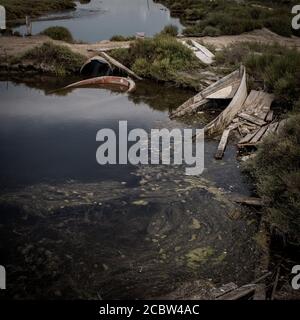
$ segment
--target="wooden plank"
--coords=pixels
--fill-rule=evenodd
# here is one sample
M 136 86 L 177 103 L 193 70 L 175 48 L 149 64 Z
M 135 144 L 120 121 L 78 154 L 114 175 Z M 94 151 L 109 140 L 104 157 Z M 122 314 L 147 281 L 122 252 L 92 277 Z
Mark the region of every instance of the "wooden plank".
M 231 200 L 237 203 L 246 205 L 258 207 L 262 207 L 263 206 L 263 202 L 261 198 L 254 197 L 250 197 L 239 195 L 233 195 L 231 198 Z
M 213 289 L 211 292 L 211 293 L 214 298 L 215 299 L 238 288 L 238 287 L 235 283 L 231 282 L 226 284 L 221 286 L 221 287 Z
M 255 292 L 256 286 L 255 284 L 249 284 L 251 285 L 246 285 L 238 288 L 217 298 L 216 300 L 239 300 L 243 298 L 247 298 L 247 297 L 252 295 Z
M 230 131 L 232 130 L 230 129 L 225 129 L 223 132 L 219 145 L 217 151 L 215 155 L 215 159 L 219 160 L 223 158 L 224 153 L 227 143 Z
M 142 78 L 140 77 L 131 70 L 113 58 L 106 53 L 104 52 L 99 52 L 100 57 L 101 56 L 109 62 L 125 72 L 139 80 L 142 80 Z
M 265 119 L 266 122 L 271 122 L 273 119 L 274 111 L 272 110 L 270 110 L 267 115 Z
M 261 119 L 261 120 L 265 120 L 265 119 L 267 115 L 270 110 L 271 105 L 274 99 L 274 95 L 261 91 L 252 90 L 248 96 L 244 104 L 243 108 L 243 112 Z
M 256 131 L 255 129 L 255 131 L 248 134 L 239 141 L 238 144 L 243 144 L 248 142 L 256 135 L 259 130 L 258 128 Z
M 250 143 L 254 144 L 258 142 L 264 134 L 266 131 L 268 127 L 269 126 L 264 126 L 262 127 L 261 127 L 254 137 L 250 140 Z
M 250 115 L 246 113 L 239 113 L 238 116 L 239 117 L 242 119 L 246 120 L 257 125 L 262 126 L 266 124 L 267 123 L 263 120 L 261 120 L 261 119 L 254 116 Z
M 262 136 L 261 140 L 265 139 L 268 136 L 273 133 L 275 133 L 279 123 L 278 122 L 274 122 L 274 123 L 269 124 L 267 129 L 263 136 Z

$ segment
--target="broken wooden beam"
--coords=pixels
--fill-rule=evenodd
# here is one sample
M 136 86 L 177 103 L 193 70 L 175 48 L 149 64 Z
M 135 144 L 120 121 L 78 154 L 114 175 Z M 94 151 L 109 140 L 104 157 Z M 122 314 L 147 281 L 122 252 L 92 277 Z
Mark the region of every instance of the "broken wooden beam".
M 252 296 L 254 293 L 257 285 L 253 284 L 249 284 L 238 288 L 218 297 L 216 300 L 239 300 L 244 298 L 244 299 Z
M 239 141 L 238 144 L 239 145 L 246 143 L 247 143 L 256 135 L 259 130 L 260 129 L 256 130 L 255 131 L 248 134 Z
M 257 197 L 251 197 L 240 195 L 233 195 L 231 198 L 231 200 L 237 203 L 246 205 L 258 207 L 262 207 L 264 204 L 262 199 Z
M 267 122 L 271 122 L 273 119 L 274 111 L 272 110 L 270 110 L 266 116 L 265 121 Z
M 250 122 L 259 126 L 262 126 L 266 124 L 267 123 L 263 120 L 257 117 L 250 115 L 246 113 L 239 113 L 238 116 L 239 117 L 242 119 L 246 120 Z
M 231 129 L 225 129 L 223 132 L 219 145 L 217 151 L 215 155 L 215 159 L 219 160 L 222 159 L 225 151 L 228 139 Z
M 118 68 L 124 71 L 128 74 L 134 77 L 139 80 L 142 80 L 142 78 L 138 76 L 138 75 L 128 68 L 119 62 L 115 59 L 108 55 L 107 53 L 103 52 L 99 52 L 99 55 L 103 57 L 105 59 L 110 63 L 117 67 Z
M 261 127 L 257 133 L 255 135 L 250 141 L 250 143 L 255 144 L 259 142 L 259 141 L 262 137 L 268 128 L 268 126 L 265 126 Z

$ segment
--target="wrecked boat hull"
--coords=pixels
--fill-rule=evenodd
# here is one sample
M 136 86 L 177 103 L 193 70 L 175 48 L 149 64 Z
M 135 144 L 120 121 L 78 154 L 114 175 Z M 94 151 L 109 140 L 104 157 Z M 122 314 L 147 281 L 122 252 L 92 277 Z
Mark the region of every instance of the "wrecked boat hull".
M 211 100 L 216 99 L 232 99 L 235 95 L 240 86 L 242 79 L 243 74 L 243 70 L 237 70 L 226 76 L 209 86 L 193 97 L 188 100 L 180 106 L 174 111 L 170 115 L 170 119 L 174 118 L 192 114 L 196 112 L 202 106 Z
M 136 85 L 134 81 L 132 79 L 128 78 L 119 77 L 113 76 L 105 76 L 103 77 L 97 77 L 76 82 L 65 87 L 62 89 L 68 89 L 81 87 L 88 86 L 92 86 L 96 85 L 103 86 L 108 85 L 119 86 L 128 90 L 125 91 L 128 93 L 132 92 L 136 89 Z

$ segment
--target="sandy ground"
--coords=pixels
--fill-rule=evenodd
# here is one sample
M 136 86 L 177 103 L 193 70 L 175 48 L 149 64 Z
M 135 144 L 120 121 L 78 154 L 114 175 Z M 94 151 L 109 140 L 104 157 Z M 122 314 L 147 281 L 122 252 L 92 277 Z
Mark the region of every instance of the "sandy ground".
M 39 45 L 40 45 L 46 41 L 52 41 L 58 44 L 63 44 L 71 48 L 74 52 L 78 52 L 87 57 L 93 56 L 97 50 L 103 51 L 118 48 L 125 48 L 129 46 L 130 42 L 113 42 L 106 40 L 91 44 L 70 44 L 60 41 L 54 41 L 46 36 L 37 35 L 39 36 L 34 36 L 25 38 L 17 37 L 0 37 L 0 58 L 3 59 L 7 56 L 12 56 L 23 53 L 27 50 Z M 255 42 L 261 42 L 267 44 L 271 44 L 275 42 L 287 47 L 293 47 L 300 48 L 300 38 L 294 37 L 289 38 L 280 36 L 266 29 L 257 30 L 239 35 L 227 36 L 193 38 L 206 44 L 214 45 L 218 49 L 231 44 L 248 41 Z

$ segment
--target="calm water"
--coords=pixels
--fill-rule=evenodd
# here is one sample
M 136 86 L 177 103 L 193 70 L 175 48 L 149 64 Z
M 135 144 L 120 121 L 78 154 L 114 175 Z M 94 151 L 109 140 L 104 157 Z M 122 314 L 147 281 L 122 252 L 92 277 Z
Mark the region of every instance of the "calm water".
M 98 166 L 95 157 L 97 147 L 96 134 L 100 128 L 117 128 L 118 120 L 128 120 L 129 128 L 185 128 L 188 124 L 169 120 L 167 112 L 189 97 L 193 93 L 146 82 L 137 83 L 137 91 L 129 95 L 104 89 L 78 89 L 58 95 L 46 93 L 67 84 L 57 79 L 27 79 L 27 84 L 0 81 L 0 146 L 1 150 L 0 165 L 0 264 L 7 266 L 7 272 L 10 276 L 6 293 L 0 292 L 0 298 L 87 299 L 128 299 L 147 298 L 167 295 L 176 298 L 176 290 L 188 283 L 193 287 L 186 287 L 187 297 L 192 289 L 205 295 L 212 288 L 232 281 L 242 285 L 252 280 L 256 257 L 253 236 L 256 230 L 255 218 L 228 201 L 225 194 L 232 192 L 249 193 L 247 185 L 243 182 L 235 155 L 235 148 L 229 145 L 223 161 L 214 161 L 213 156 L 217 146 L 217 141 L 207 140 L 205 144 L 205 173 L 200 177 L 186 177 L 182 167 L 166 166 Z
M 39 21 L 33 22 L 33 34 L 39 33 L 50 26 L 63 26 L 67 28 L 72 32 L 74 39 L 89 42 L 93 42 L 110 39 L 114 35 L 119 34 L 125 36 L 129 36 L 134 35 L 138 32 L 145 32 L 146 36 L 151 36 L 161 31 L 166 25 L 171 24 L 178 26 L 179 30 L 183 30 L 178 18 L 170 18 L 170 12 L 163 6 L 150 0 L 91 0 L 90 4 L 80 4 L 78 1 L 76 11 L 62 13 L 58 15 L 46 17 Z M 22 33 L 26 32 L 24 26 L 15 29 Z
M 93 181 L 115 179 L 119 181 L 130 181 L 134 180 L 131 174 L 135 169 L 131 166 L 116 166 L 100 167 L 95 160 L 95 154 L 98 144 L 95 139 L 97 131 L 103 128 L 110 128 L 118 132 L 118 120 L 128 120 L 128 130 L 135 128 L 142 128 L 149 132 L 151 128 L 176 127 L 183 128 L 190 127 L 183 123 L 169 120 L 168 113 L 169 109 L 175 107 L 194 93 L 188 91 L 170 88 L 149 82 L 138 83 L 136 92 L 130 95 L 103 89 L 76 89 L 63 95 L 47 94 L 47 92 L 60 87 L 63 83 L 52 83 L 46 80 L 32 85 L 43 89 L 32 88 L 27 85 L 10 82 L 0 82 L 0 94 L 2 103 L 0 109 L 0 144 L 1 148 L 0 169 L 0 176 L 5 185 L 14 184 L 28 184 L 72 179 L 84 181 Z M 235 156 L 235 147 L 230 145 L 224 158 L 225 162 L 212 160 L 218 142 L 209 139 L 206 143 L 206 167 L 205 176 L 217 182 L 222 186 L 236 190 L 247 192 L 247 187 L 241 183 L 241 176 Z

